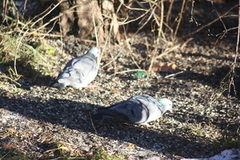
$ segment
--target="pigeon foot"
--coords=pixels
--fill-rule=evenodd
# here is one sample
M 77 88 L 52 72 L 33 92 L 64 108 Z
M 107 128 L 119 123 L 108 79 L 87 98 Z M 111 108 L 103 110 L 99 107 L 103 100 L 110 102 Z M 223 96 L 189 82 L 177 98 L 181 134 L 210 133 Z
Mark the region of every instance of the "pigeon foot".
M 97 87 L 97 85 L 91 84 L 89 85 L 87 85 L 86 88 L 93 88 Z
M 152 125 L 150 125 L 147 123 L 143 123 L 140 125 L 142 125 L 147 128 L 152 127 Z

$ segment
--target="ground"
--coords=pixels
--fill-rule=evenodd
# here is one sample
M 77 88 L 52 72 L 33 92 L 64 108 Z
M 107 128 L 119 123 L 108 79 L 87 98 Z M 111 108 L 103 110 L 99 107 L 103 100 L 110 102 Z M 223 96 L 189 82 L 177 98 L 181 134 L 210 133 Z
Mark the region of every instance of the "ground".
M 16 82 L 5 80 L 1 83 L 0 112 L 0 121 L 1 153 L 2 159 L 14 157 L 16 159 L 39 159 L 68 158 L 72 157 L 86 159 L 175 159 L 201 157 L 210 157 L 226 148 L 239 148 L 239 118 L 240 107 L 239 92 L 237 96 L 232 92 L 228 96 L 229 83 L 227 74 L 232 66 L 235 54 L 234 48 L 236 35 L 222 40 L 221 44 L 213 45 L 215 38 L 203 36 L 200 38 L 202 33 L 196 34 L 194 40 L 187 42 L 179 39 L 176 43 L 168 42 L 161 42 L 156 55 L 163 53 L 166 45 L 177 46 L 175 50 L 164 55 L 159 61 L 166 64 L 173 63 L 177 66 L 177 70 L 166 72 L 147 72 L 147 77 L 137 77 L 137 70 L 141 68 L 146 70 L 153 56 L 150 51 L 154 40 L 151 34 L 140 32 L 128 41 L 106 47 L 102 47 L 101 60 L 99 64 L 99 72 L 96 78 L 92 83 L 97 87 L 91 88 L 75 89 L 71 87 L 61 90 L 49 86 L 64 65 L 73 57 L 72 51 L 80 57 L 91 45 L 84 44 L 78 38 L 71 36 L 61 39 L 45 39 L 47 43 L 55 48 L 57 52 L 50 57 L 56 60 L 48 66 L 52 71 L 51 76 L 38 75 L 37 79 L 27 77 L 25 72 L 22 72 L 22 77 Z M 156 98 L 165 97 L 171 99 L 174 105 L 173 113 L 168 112 L 161 118 L 150 123 L 151 127 L 122 123 L 114 120 L 94 122 L 90 116 L 98 106 L 109 106 L 117 102 L 125 100 L 132 96 L 142 94 L 150 95 Z M 237 62 L 236 75 L 240 75 L 238 58 Z M 237 90 L 240 85 L 237 78 L 234 83 Z M 126 43 L 130 46 L 131 50 L 127 47 Z M 16 83 L 22 84 L 19 87 Z

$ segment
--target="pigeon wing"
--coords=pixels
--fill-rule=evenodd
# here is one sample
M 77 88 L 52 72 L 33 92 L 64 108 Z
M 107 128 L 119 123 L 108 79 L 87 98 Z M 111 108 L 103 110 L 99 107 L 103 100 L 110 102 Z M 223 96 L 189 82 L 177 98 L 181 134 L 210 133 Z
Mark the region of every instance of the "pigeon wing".
M 95 58 L 88 55 L 83 55 L 83 56 L 76 58 L 73 59 L 68 62 L 62 71 L 59 75 L 54 83 L 55 86 L 61 84 L 67 86 L 67 85 L 71 85 L 75 87 L 87 86 L 91 81 L 93 81 L 97 74 L 98 68 L 97 70 L 97 66 L 96 59 Z M 55 82 L 59 82 L 59 84 L 57 83 Z M 65 87 L 61 87 L 59 88 L 63 88 Z
M 74 67 L 73 67 L 76 62 L 77 62 L 77 58 L 73 58 L 75 59 L 70 60 L 66 65 L 62 71 L 57 78 L 57 80 L 70 77 L 71 75 L 71 73 Z
M 96 59 L 90 56 L 86 55 L 82 56 L 84 57 L 79 57 L 74 63 L 70 73 L 72 75 L 70 76 L 76 77 L 76 78 L 79 82 L 80 83 L 89 83 L 96 77 L 97 73 L 97 66 Z
M 97 116 L 102 115 L 101 117 L 103 118 L 107 118 L 111 117 L 119 120 L 122 121 L 134 123 L 144 123 L 147 119 L 149 115 L 149 113 L 147 107 L 140 102 L 135 100 L 133 102 L 130 98 L 129 100 L 118 103 L 110 107 L 104 108 L 99 108 L 97 111 Z
M 71 74 L 70 74 L 73 68 L 73 65 L 76 61 L 76 59 L 74 59 L 70 60 L 65 66 L 64 69 L 60 72 L 58 76 L 53 82 L 51 85 L 53 87 L 55 87 L 61 89 L 65 88 L 66 86 L 70 84 Z
M 134 100 L 137 100 L 141 102 L 143 107 L 145 107 L 145 109 L 148 113 L 149 114 L 145 116 L 147 117 L 143 123 L 152 121 L 157 119 L 162 116 L 162 112 L 161 107 L 158 103 L 157 100 L 152 97 L 148 95 L 141 95 L 133 97 Z

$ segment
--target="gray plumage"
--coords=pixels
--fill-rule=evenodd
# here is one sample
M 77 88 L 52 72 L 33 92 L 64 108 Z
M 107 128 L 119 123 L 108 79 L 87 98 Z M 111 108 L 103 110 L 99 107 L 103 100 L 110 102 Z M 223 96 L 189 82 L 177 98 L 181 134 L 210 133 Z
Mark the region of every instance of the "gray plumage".
M 155 99 L 152 97 L 148 95 L 137 95 L 139 96 L 134 96 L 126 100 L 115 104 L 109 107 L 102 107 L 97 109 L 95 114 L 92 116 L 94 120 L 99 120 L 107 118 L 113 118 L 117 119 L 121 121 L 134 123 L 139 124 L 143 124 L 157 119 L 160 117 L 168 110 L 172 111 L 172 103 L 169 99 L 165 98 L 159 99 Z
M 65 88 L 67 86 L 72 86 L 76 88 L 88 87 L 87 86 L 88 84 L 94 80 L 97 74 L 98 70 L 98 66 L 96 61 L 96 57 L 100 54 L 100 50 L 98 48 L 94 47 L 92 47 L 85 55 L 75 58 L 69 61 L 66 65 L 62 71 L 58 76 L 52 85 L 52 87 L 55 87 L 61 89 Z

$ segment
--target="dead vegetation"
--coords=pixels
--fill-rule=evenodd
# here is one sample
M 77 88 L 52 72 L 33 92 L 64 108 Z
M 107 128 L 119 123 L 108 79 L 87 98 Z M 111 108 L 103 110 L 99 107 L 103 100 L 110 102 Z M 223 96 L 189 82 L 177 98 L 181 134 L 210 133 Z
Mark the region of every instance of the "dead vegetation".
M 124 154 L 124 147 L 129 149 L 137 150 L 142 147 L 152 150 L 144 144 L 131 140 L 132 133 L 128 133 L 130 137 L 121 138 L 123 147 L 118 151 L 112 149 L 106 136 L 119 134 L 112 131 L 104 132 L 112 127 L 104 128 L 97 126 L 98 134 L 86 127 L 91 134 L 86 136 L 98 139 L 94 143 L 103 140 L 97 147 L 88 141 L 85 145 L 93 146 L 93 149 L 79 148 L 79 145 L 73 144 L 83 142 L 74 136 L 74 142 L 68 142 L 68 138 L 64 136 L 65 131 L 75 135 L 83 132 L 75 126 L 71 129 L 72 121 L 61 112 L 60 116 L 61 126 L 54 131 L 46 131 L 43 136 L 40 132 L 42 126 L 50 127 L 59 125 L 52 120 L 42 123 L 45 119 L 37 117 L 37 121 L 31 122 L 22 117 L 30 115 L 31 111 L 26 111 L 27 115 L 15 108 L 11 99 L 16 99 L 17 103 L 25 102 L 28 110 L 35 110 L 22 95 L 27 94 L 30 99 L 38 99 L 37 94 L 42 95 L 42 100 L 30 101 L 34 106 L 41 107 L 41 105 L 48 106 L 50 111 L 40 108 L 36 113 L 53 114 L 45 117 L 50 119 L 54 114 L 46 101 L 49 97 L 43 98 L 48 91 L 55 96 L 56 92 L 39 85 L 28 90 L 21 86 L 33 83 L 38 80 L 49 81 L 51 77 L 55 77 L 64 62 L 71 57 L 70 53 L 74 51 L 74 47 L 79 48 L 79 43 L 86 46 L 81 48 L 81 52 L 90 45 L 98 46 L 102 49 L 101 62 L 101 68 L 104 73 L 99 81 L 108 84 L 115 75 L 120 84 L 107 85 L 95 92 L 101 92 L 101 101 L 96 100 L 100 105 L 105 105 L 104 101 L 112 101 L 117 97 L 128 98 L 124 93 L 128 95 L 146 93 L 154 94 L 159 91 L 155 88 L 150 88 L 151 84 L 157 84 L 163 91 L 165 86 L 158 85 L 159 81 L 175 89 L 167 89 L 164 94 L 175 97 L 180 110 L 169 116 L 170 120 L 164 119 L 155 123 L 153 131 L 141 130 L 142 136 L 149 140 L 149 136 L 163 137 L 169 140 L 181 140 L 185 143 L 195 142 L 191 146 L 209 146 L 217 144 L 222 149 L 234 147 L 239 147 L 239 127 L 236 123 L 239 119 L 239 115 L 235 114 L 240 110 L 237 104 L 239 96 L 238 89 L 239 59 L 239 30 L 234 34 L 238 36 L 235 45 L 235 51 L 230 53 L 223 51 L 224 55 L 218 59 L 231 59 L 227 72 L 223 69 L 217 72 L 222 79 L 218 80 L 219 84 L 209 85 L 200 85 L 201 79 L 193 79 L 201 75 L 212 80 L 213 70 L 206 59 L 216 59 L 216 66 L 223 63 L 218 62 L 216 50 L 207 51 L 203 50 L 202 57 L 195 63 L 190 63 L 195 59 L 190 56 L 197 47 L 189 47 L 189 43 L 193 40 L 195 34 L 207 29 L 216 22 L 220 22 L 225 30 L 213 43 L 217 45 L 229 32 L 234 31 L 234 26 L 229 27 L 224 21 L 224 17 L 231 17 L 238 5 L 233 5 L 215 18 L 192 31 L 189 24 L 200 25 L 197 19 L 196 2 L 184 0 L 154 1 L 141 1 L 135 0 L 123 1 L 117 0 L 111 1 L 65 0 L 51 1 L 45 0 L 33 1 L 24 1 L 20 4 L 16 4 L 14 0 L 4 0 L 0 2 L 2 6 L 1 10 L 0 43 L 0 81 L 1 96 L 12 103 L 10 109 L 20 114 L 12 117 L 11 113 L 3 111 L 9 109 L 5 105 L 1 107 L 1 114 L 7 114 L 6 122 L 10 123 L 9 118 L 16 116 L 20 121 L 37 124 L 22 134 L 16 129 L 19 125 L 16 120 L 16 128 L 8 125 L 7 130 L 1 129 L 1 138 L 6 138 L 1 144 L 0 158 L 31 159 L 28 155 L 17 148 L 24 146 L 30 148 L 36 146 L 40 151 L 35 154 L 41 153 L 43 159 L 53 158 L 114 159 L 131 159 L 131 153 Z M 66 98 L 70 105 L 79 105 L 79 100 L 83 94 L 76 98 L 69 92 L 74 90 L 70 89 L 60 94 L 55 97 L 70 96 Z M 167 143 L 169 147 L 165 152 L 183 156 L 184 149 L 181 154 L 177 147 Z M 39 129 L 39 139 L 42 143 L 38 147 L 34 142 L 34 129 Z M 205 103 L 206 95 L 206 90 L 210 90 L 210 101 Z M 153 75 L 160 73 L 166 74 L 165 80 Z M 226 119 L 216 112 L 230 111 L 226 115 Z M 137 127 L 129 126 L 125 128 L 139 132 Z M 70 39 L 73 34 L 78 40 L 74 44 Z M 188 94 L 203 102 L 196 103 Z M 48 100 L 52 105 L 56 105 L 55 100 Z M 95 97 L 94 91 L 85 91 Z M 61 105 L 66 104 L 62 99 L 58 99 Z M 208 37 L 200 36 L 206 41 L 210 41 Z M 33 140 L 28 144 L 23 141 L 29 139 Z M 191 92 L 185 89 L 192 85 Z M 100 139 L 90 135 L 94 134 L 99 135 Z M 55 132 L 60 132 L 56 135 L 62 138 L 54 137 Z M 223 130 L 222 126 L 231 128 Z M 42 93 L 38 90 L 49 90 Z M 180 80 L 174 81 L 178 75 Z M 143 91 L 149 87 L 149 92 Z M 133 85 L 130 80 L 137 82 Z M 214 85 L 219 86 L 215 91 Z M 180 65 L 181 61 L 187 65 Z M 231 116 L 235 118 L 227 121 Z M 180 159 L 166 155 L 173 159 Z M 200 114 L 195 116 L 194 111 Z M 180 60 L 188 58 L 185 62 Z M 176 2 L 180 7 L 175 7 Z M 118 140 L 114 139 L 113 145 Z M 171 149 L 176 151 L 166 152 Z M 215 4 L 208 2 L 210 6 Z M 71 109 L 69 113 L 75 113 Z M 218 100 L 222 98 L 225 102 Z M 82 124 L 86 122 L 81 119 Z M 33 92 L 35 96 L 30 96 Z M 7 139 L 11 139 L 8 144 Z M 67 128 L 63 127 L 66 123 Z M 15 139 L 19 138 L 20 142 Z

